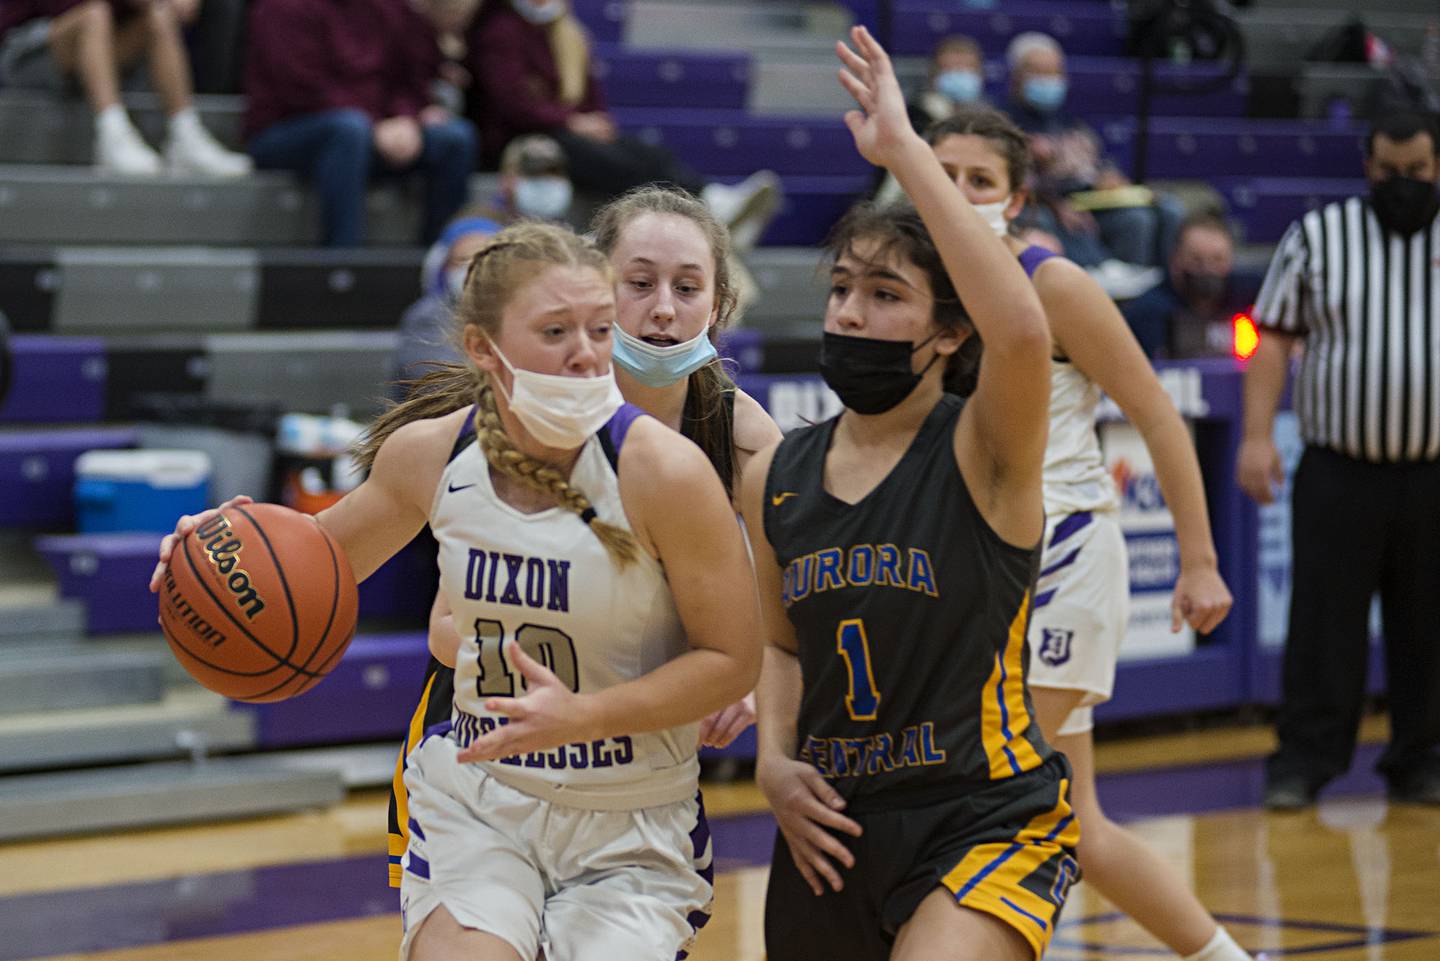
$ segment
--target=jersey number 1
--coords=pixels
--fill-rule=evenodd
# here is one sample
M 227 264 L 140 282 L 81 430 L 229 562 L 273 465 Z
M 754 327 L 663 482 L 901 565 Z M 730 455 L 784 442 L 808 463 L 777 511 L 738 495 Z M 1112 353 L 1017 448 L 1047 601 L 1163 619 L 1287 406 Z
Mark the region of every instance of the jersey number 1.
M 837 651 L 844 659 L 848 669 L 849 691 L 846 697 L 846 707 L 851 720 L 876 720 L 881 696 L 875 683 L 868 645 L 868 640 L 862 619 L 848 619 L 840 622 L 837 631 Z
M 479 666 L 477 692 L 480 697 L 513 697 L 516 693 L 516 676 L 506 659 L 504 647 L 506 639 L 504 626 L 499 621 L 477 618 L 474 624 Z M 515 639 L 525 653 L 552 672 L 573 691 L 578 692 L 578 662 L 573 642 L 567 634 L 555 628 L 526 623 L 516 631 Z M 519 679 L 523 690 L 525 683 L 523 676 Z

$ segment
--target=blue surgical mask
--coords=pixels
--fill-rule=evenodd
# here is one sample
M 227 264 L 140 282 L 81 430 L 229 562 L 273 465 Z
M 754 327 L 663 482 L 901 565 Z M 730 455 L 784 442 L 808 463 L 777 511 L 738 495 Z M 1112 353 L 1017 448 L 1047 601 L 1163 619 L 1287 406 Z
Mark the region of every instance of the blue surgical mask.
M 614 335 L 612 359 L 616 365 L 642 384 L 658 388 L 672 385 L 714 360 L 718 354 L 708 335 L 708 329 L 702 329 L 696 337 L 679 344 L 663 347 L 651 344 L 628 333 L 617 325 L 612 328 Z
M 1028 77 L 1023 84 L 1023 96 L 1030 105 L 1042 113 L 1050 113 L 1058 110 L 1065 100 L 1068 92 L 1068 84 L 1065 78 L 1057 76 Z
M 520 179 L 515 187 L 514 204 L 518 213 L 526 217 L 548 220 L 561 220 L 568 212 L 572 201 L 573 189 L 569 179 L 562 177 L 549 176 Z
M 982 89 L 982 80 L 978 73 L 968 70 L 949 70 L 938 74 L 934 87 L 954 103 L 970 103 L 979 99 Z
M 511 0 L 513 9 L 524 19 L 532 24 L 543 25 L 551 23 L 558 19 L 565 13 L 566 5 L 562 2 L 556 2 L 546 5 L 537 3 L 533 0 Z

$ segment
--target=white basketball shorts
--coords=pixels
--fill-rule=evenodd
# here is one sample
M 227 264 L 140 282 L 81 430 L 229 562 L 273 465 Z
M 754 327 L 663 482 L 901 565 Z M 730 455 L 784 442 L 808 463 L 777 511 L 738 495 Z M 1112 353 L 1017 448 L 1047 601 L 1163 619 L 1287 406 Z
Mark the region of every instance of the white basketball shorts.
M 1041 562 L 1029 632 L 1030 656 L 1029 684 L 1033 687 L 1084 691 L 1085 697 L 1063 722 L 1059 734 L 1081 734 L 1093 728 L 1093 706 L 1108 700 L 1112 696 L 1119 650 L 1129 616 L 1129 569 L 1124 536 L 1112 511 L 1064 513 L 1047 519 Z
M 524 959 L 535 959 L 543 949 L 546 961 L 672 961 L 689 948 L 698 929 L 708 920 L 713 898 L 713 866 L 709 830 L 699 798 L 632 811 L 596 811 L 559 805 L 507 787 L 476 765 L 456 762 L 457 745 L 445 736 L 430 736 L 409 756 L 404 777 L 409 796 L 410 838 L 402 863 L 402 961 L 408 958 L 417 929 L 434 909 L 442 904 L 463 927 L 489 932 L 511 944 Z

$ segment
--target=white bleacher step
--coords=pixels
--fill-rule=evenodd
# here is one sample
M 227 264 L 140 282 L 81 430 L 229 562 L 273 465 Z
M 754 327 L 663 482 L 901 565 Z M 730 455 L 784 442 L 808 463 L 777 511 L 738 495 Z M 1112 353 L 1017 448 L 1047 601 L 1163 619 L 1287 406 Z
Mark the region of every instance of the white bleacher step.
M 85 632 L 85 609 L 78 600 L 61 600 L 45 604 L 28 604 L 17 606 L 0 606 L 0 651 L 8 650 L 10 644 L 17 642 L 24 643 L 56 641 L 81 637 Z
M 331 806 L 344 798 L 344 786 L 337 771 L 288 769 L 263 756 L 163 763 L 14 777 L 0 781 L 0 841 L 39 837 L 246 817 Z
M 110 707 L 78 706 L 74 708 L 0 717 L 0 773 L 40 770 L 90 764 L 117 763 L 185 756 L 195 750 L 230 751 L 253 747 L 256 741 L 254 717 L 250 713 L 230 709 L 222 697 L 192 686 L 167 691 L 164 700 L 151 704 Z
M 309 246 L 319 238 L 317 207 L 312 196 L 293 175 L 264 171 L 234 180 L 194 177 L 135 178 L 100 174 L 88 167 L 32 165 L 0 165 L 0 243 L 58 245 L 120 245 Z M 414 245 L 419 223 L 419 182 L 406 181 L 372 187 L 367 194 L 367 243 L 373 247 Z M 497 180 L 494 176 L 476 175 L 472 180 L 472 196 L 482 199 Z
M 16 715 L 37 712 L 63 711 L 73 705 L 82 704 L 90 708 L 110 706 L 159 703 L 164 696 L 163 677 L 168 655 L 157 652 L 112 652 L 90 645 L 74 645 L 47 652 L 25 651 L 0 655 L 0 715 Z

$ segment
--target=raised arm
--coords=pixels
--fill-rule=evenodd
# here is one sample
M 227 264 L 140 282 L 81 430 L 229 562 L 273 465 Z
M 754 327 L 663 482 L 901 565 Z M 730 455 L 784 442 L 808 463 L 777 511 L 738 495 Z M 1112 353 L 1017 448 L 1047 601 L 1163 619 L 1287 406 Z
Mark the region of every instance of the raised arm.
M 1172 602 L 1172 630 L 1178 630 L 1183 619 L 1200 632 L 1210 632 L 1224 619 L 1233 601 L 1219 573 L 1200 466 L 1186 426 L 1116 306 L 1088 274 L 1073 263 L 1058 258 L 1046 262 L 1037 272 L 1035 284 L 1048 315 L 1057 344 L 1077 367 L 1111 397 L 1142 436 L 1154 461 L 1156 474 L 1174 520 L 1180 552 L 1180 572 Z
M 976 444 L 957 444 L 957 456 L 980 459 L 966 479 L 1003 499 L 1016 492 L 1025 503 L 1037 502 L 1048 424 L 1050 336 L 1041 304 L 1022 267 L 946 175 L 935 154 L 909 124 L 900 87 L 887 54 L 862 26 L 850 32 L 856 49 L 836 44 L 843 64 L 839 80 L 862 108 L 848 112 L 844 118 L 863 157 L 891 170 L 926 223 L 955 288 L 985 347 L 977 389 L 961 422 L 961 431 L 969 431 Z M 1004 537 L 1003 527 L 1034 527 L 1033 519 L 1022 525 L 995 524 L 995 516 L 1011 514 L 1011 505 L 994 504 L 995 511 L 987 511 L 981 489 L 981 510 Z

